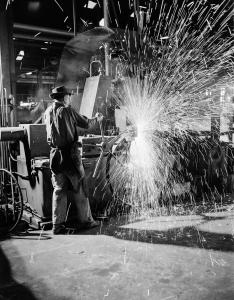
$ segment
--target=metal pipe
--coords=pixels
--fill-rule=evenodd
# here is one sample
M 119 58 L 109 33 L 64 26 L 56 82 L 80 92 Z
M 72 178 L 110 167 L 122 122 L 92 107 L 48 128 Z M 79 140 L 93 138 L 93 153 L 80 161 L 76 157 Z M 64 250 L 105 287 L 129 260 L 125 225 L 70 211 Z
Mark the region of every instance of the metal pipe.
M 51 28 L 44 27 L 40 26 L 28 25 L 29 24 L 14 23 L 13 26 L 13 28 L 22 30 L 33 31 L 47 33 L 56 35 L 60 35 L 66 36 L 73 37 L 73 33 L 67 32 L 68 31 L 59 30 Z
M 108 0 L 103 0 L 103 7 L 104 21 L 104 26 L 109 27 L 109 23 L 108 10 Z
M 139 33 L 140 18 L 140 13 L 139 4 L 139 0 L 134 0 L 134 12 L 136 16 L 137 28 L 137 29 Z
M 50 49 L 52 48 L 58 50 L 62 51 L 60 50 L 64 47 L 61 45 L 57 45 L 54 43 L 50 43 L 52 44 L 44 44 L 43 47 L 49 47 Z M 17 40 L 18 39 L 14 40 L 14 44 L 20 47 L 28 46 L 28 42 L 27 41 L 23 41 L 19 39 Z M 39 44 L 36 40 L 35 42 L 31 41 L 30 43 L 30 47 L 33 47 L 38 48 L 40 45 L 42 48 L 42 44 Z M 52 42 L 54 42 L 51 39 L 49 40 Z M 66 43 L 65 40 L 64 43 Z M 43 40 L 44 42 L 44 39 Z M 30 69 L 31 71 L 31 68 Z
M 26 129 L 24 129 L 17 127 L 4 127 L 0 128 L 0 141 L 17 141 L 23 139 L 26 134 L 27 134 Z
M 76 1 L 74 0 L 72 0 L 72 4 L 73 18 L 73 29 L 74 35 L 75 37 L 77 33 L 76 24 Z
M 66 44 L 68 40 L 57 39 L 53 38 L 40 37 L 40 36 L 35 37 L 31 35 L 27 34 L 22 34 L 14 33 L 13 36 L 14 38 L 25 39 L 39 41 L 45 41 L 57 43 Z
M 105 75 L 108 76 L 109 76 L 109 43 L 105 43 L 105 48 L 104 46 L 105 54 Z M 104 25 L 105 27 L 109 27 L 109 23 L 108 10 L 108 0 L 103 0 L 103 7 L 104 21 Z

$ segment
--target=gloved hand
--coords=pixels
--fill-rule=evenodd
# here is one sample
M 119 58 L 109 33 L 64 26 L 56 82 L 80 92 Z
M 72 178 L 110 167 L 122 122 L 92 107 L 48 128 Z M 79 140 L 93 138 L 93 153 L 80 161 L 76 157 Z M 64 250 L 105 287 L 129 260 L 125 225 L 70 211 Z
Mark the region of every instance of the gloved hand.
M 103 115 L 101 113 L 97 112 L 95 115 L 95 117 L 96 117 L 98 122 L 101 122 L 103 119 Z

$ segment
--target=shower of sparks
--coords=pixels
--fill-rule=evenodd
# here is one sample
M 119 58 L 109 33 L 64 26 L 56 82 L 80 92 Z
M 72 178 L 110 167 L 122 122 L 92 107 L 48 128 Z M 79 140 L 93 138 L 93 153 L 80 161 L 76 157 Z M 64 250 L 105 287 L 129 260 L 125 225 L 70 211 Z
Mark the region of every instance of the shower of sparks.
M 183 174 L 184 168 L 188 163 L 186 152 L 191 151 L 192 143 L 202 140 L 197 135 L 203 131 L 210 130 L 211 117 L 227 116 L 231 111 L 231 97 L 234 93 L 233 84 L 233 48 L 234 44 L 229 27 L 232 16 L 232 1 L 226 0 L 219 5 L 209 6 L 202 0 L 191 2 L 186 0 L 181 4 L 174 0 L 170 7 L 166 5 L 164 1 L 155 3 L 155 9 L 158 13 L 159 17 L 156 24 L 149 14 L 154 11 L 150 2 L 145 26 L 138 29 L 138 33 L 131 35 L 127 28 L 125 34 L 126 41 L 121 45 L 127 54 L 127 62 L 123 62 L 124 76 L 115 94 L 117 100 L 124 108 L 127 118 L 127 122 L 136 128 L 137 136 L 129 142 L 117 147 L 111 163 L 110 174 L 110 181 L 118 198 L 138 211 L 150 208 L 157 208 L 159 199 L 167 201 L 180 194 L 191 193 L 192 174 L 187 173 L 190 179 L 186 184 Z M 225 102 L 220 102 L 221 90 L 227 90 Z M 203 139 L 208 148 L 207 139 Z M 204 160 L 208 159 L 203 152 Z

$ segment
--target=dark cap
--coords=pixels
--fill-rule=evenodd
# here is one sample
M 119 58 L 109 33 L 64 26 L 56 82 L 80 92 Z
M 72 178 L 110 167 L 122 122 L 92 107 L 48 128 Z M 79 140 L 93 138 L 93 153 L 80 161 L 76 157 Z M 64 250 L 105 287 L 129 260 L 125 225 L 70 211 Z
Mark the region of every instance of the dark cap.
M 56 88 L 52 89 L 52 93 L 50 94 L 50 98 L 54 99 L 64 97 L 66 95 L 71 95 L 70 91 L 69 93 L 68 90 L 63 86 L 57 86 L 59 87 L 54 87 Z

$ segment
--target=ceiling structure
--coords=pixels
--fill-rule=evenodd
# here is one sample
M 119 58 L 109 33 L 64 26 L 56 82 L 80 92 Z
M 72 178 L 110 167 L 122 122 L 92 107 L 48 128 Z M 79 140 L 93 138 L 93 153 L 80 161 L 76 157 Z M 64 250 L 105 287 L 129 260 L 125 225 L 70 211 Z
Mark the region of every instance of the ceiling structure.
M 82 32 L 98 26 L 103 17 L 103 0 L 92 0 L 94 1 L 82 0 L 77 1 L 69 0 L 23 0 L 19 1 L 15 0 L 12 4 L 13 14 L 13 36 L 15 48 L 15 54 L 17 58 L 21 51 L 25 51 L 22 60 L 16 60 L 16 71 L 18 75 L 23 75 L 19 80 L 23 81 L 25 73 L 35 72 L 39 70 L 55 72 L 56 71 L 62 50 L 66 42 L 70 40 L 74 35 L 74 25 L 76 33 Z M 118 1 L 109 0 L 109 26 L 112 28 L 124 28 L 133 22 L 131 15 L 133 11 L 130 1 L 126 0 Z M 75 25 L 74 22 L 74 9 L 75 11 Z
M 98 26 L 103 25 L 104 9 L 105 4 L 108 2 L 108 10 L 107 14 L 110 28 L 126 29 L 126 27 L 130 29 L 136 29 L 136 18 L 134 18 L 134 12 L 137 8 L 144 11 L 148 8 L 151 3 L 153 8 L 156 2 L 160 5 L 161 1 L 171 6 L 171 0 L 6 0 L 6 6 L 11 5 L 13 20 L 13 35 L 16 63 L 16 73 L 17 83 L 25 84 L 28 83 L 38 84 L 43 76 L 43 83 L 49 84 L 53 85 L 57 74 L 60 58 L 65 44 L 74 37 L 74 34 L 83 32 Z M 152 19 L 157 19 L 159 11 L 155 10 L 152 14 Z M 209 0 L 208 4 L 219 2 L 219 0 Z M 178 0 L 179 3 L 184 0 Z
M 13 20 L 13 35 L 15 55 L 16 75 L 17 89 L 18 93 L 23 95 L 29 93 L 26 91 L 36 89 L 42 80 L 43 84 L 54 85 L 58 70 L 61 54 L 66 43 L 73 38 L 76 33 L 80 33 L 101 25 L 103 25 L 104 11 L 104 5 L 108 4 L 108 24 L 110 28 L 126 29 L 126 26 L 133 29 L 135 22 L 133 17 L 134 5 L 140 5 L 141 9 L 146 9 L 146 0 L 107 0 L 73 0 L 14 0 L 12 1 L 6 1 L 6 6 L 11 5 Z M 34 88 L 29 89 L 28 84 L 34 85 Z

